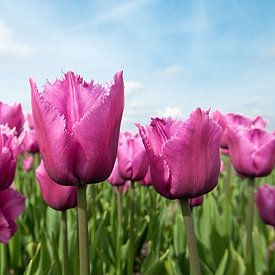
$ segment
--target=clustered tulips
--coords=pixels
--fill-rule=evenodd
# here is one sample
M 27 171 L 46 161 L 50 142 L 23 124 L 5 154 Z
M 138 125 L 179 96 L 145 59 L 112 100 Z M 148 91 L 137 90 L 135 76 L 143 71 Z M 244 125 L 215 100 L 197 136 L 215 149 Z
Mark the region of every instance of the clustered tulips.
M 25 119 L 20 104 L 8 105 L 0 103 L 0 242 L 7 243 L 16 230 L 15 220 L 24 210 L 24 196 L 13 189 L 17 159 L 20 154 L 23 158 L 23 169 L 27 172 L 34 171 L 40 187 L 42 198 L 48 206 L 62 213 L 61 219 L 63 239 L 63 258 L 62 267 L 64 274 L 68 274 L 67 209 L 77 208 L 79 251 L 79 274 L 90 275 L 86 190 L 88 185 L 99 183 L 106 180 L 116 189 L 117 205 L 117 240 L 116 244 L 117 264 L 117 274 L 121 274 L 122 265 L 119 251 L 122 243 L 122 192 L 129 189 L 130 212 L 129 221 L 129 252 L 127 266 L 127 274 L 133 274 L 135 258 L 136 240 L 136 212 L 135 187 L 138 182 L 145 188 L 152 186 L 160 195 L 169 200 L 178 200 L 181 207 L 188 246 L 191 274 L 202 274 L 192 215 L 192 207 L 202 205 L 205 196 L 217 186 L 220 173 L 224 168 L 220 156 L 220 150 L 228 155 L 237 174 L 243 178 L 247 178 L 250 195 L 247 219 L 246 248 L 247 270 L 252 272 L 252 232 L 255 198 L 255 186 L 259 177 L 265 177 L 271 173 L 275 164 L 275 134 L 266 130 L 266 121 L 259 116 L 252 118 L 233 113 L 223 114 L 219 111 L 211 113 L 198 108 L 191 113 L 189 118 L 185 120 L 169 118 L 152 118 L 151 123 L 146 126 L 136 123 L 137 133 L 121 132 L 120 127 L 124 106 L 124 84 L 122 72 L 116 72 L 113 80 L 104 85 L 84 81 L 82 77 L 72 72 L 66 72 L 63 78 L 52 83 L 48 82 L 40 93 L 34 80 L 30 79 L 32 112 L 27 114 L 28 130 L 24 130 Z M 275 226 L 275 188 L 266 184 L 258 188 L 256 200 L 260 216 L 267 225 Z M 39 160 L 39 153 L 42 160 L 35 172 L 35 162 Z M 225 220 L 229 217 L 226 211 Z M 229 194 L 226 199 L 230 202 Z

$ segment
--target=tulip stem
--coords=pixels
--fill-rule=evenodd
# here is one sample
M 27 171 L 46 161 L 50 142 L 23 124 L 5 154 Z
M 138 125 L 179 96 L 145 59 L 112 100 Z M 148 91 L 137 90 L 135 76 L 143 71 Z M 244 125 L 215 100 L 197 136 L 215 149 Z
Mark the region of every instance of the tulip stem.
M 119 275 L 121 274 L 121 248 L 122 240 L 121 236 L 122 220 L 121 197 L 121 192 L 122 190 L 120 186 L 117 189 L 116 197 L 117 199 L 117 234 L 116 249 L 117 261 L 116 274 Z
M 67 229 L 67 215 L 66 210 L 63 210 L 61 214 L 61 219 L 62 237 L 62 250 L 63 248 L 62 255 L 63 256 L 62 263 L 62 267 L 63 275 L 67 275 L 69 274 L 69 270 L 68 265 L 69 264 L 68 257 L 68 246 Z
M 228 241 L 230 238 L 231 218 L 230 214 L 231 210 L 231 204 L 232 186 L 231 182 L 232 174 L 232 169 L 230 160 L 228 157 L 226 164 L 226 169 L 227 175 L 225 183 L 225 193 L 224 208 L 224 221 L 226 233 L 228 237 Z
M 246 245 L 246 253 L 247 269 L 248 273 L 246 274 L 252 274 L 253 270 L 253 235 L 253 228 L 254 218 L 255 190 L 255 178 L 250 178 L 248 184 L 249 193 L 248 202 L 247 224 L 247 228 Z
M 187 243 L 189 252 L 190 272 L 190 274 L 195 275 L 201 275 L 201 272 L 199 260 L 197 245 L 192 216 L 189 204 L 188 199 L 185 199 L 181 200 L 181 206 L 183 218 L 185 229 L 187 239 Z
M 87 213 L 86 192 L 86 185 L 80 185 L 78 186 L 77 187 L 77 200 L 78 204 L 77 208 L 78 214 L 78 224 L 79 232 L 78 230 L 79 238 L 79 253 L 80 269 L 80 273 L 78 274 L 85 275 L 89 275 L 89 251 L 88 232 Z
M 131 182 L 130 191 L 129 189 L 130 197 L 129 195 L 130 201 L 130 223 L 129 242 L 129 253 L 127 269 L 127 275 L 131 275 L 135 272 L 133 272 L 135 253 L 135 189 L 134 182 Z
M 7 273 L 7 261 L 8 263 L 7 259 L 8 255 L 7 256 L 8 249 L 6 248 L 8 248 L 6 244 L 0 243 L 0 274 L 2 275 L 3 273 L 3 275 Z

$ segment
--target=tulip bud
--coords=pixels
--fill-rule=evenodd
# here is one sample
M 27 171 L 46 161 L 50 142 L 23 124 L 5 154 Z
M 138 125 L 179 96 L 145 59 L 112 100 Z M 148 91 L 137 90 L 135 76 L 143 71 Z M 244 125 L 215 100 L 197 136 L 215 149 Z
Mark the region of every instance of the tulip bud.
M 32 170 L 34 160 L 33 156 L 29 155 L 27 156 L 23 159 L 22 165 L 23 169 L 27 172 L 31 170 Z

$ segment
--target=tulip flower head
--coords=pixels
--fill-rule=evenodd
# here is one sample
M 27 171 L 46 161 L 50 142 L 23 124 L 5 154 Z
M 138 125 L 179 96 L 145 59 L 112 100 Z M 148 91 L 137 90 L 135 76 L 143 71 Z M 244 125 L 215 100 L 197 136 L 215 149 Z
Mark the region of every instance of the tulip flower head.
M 122 178 L 119 172 L 118 162 L 117 158 L 116 160 L 111 174 L 107 180 L 111 185 L 116 186 L 124 185 L 126 181 L 126 180 Z
M 15 133 L 18 137 L 20 135 L 23 130 L 25 119 L 24 120 L 24 115 L 22 109 L 21 104 L 14 104 L 10 105 L 0 102 L 0 124 L 5 125 L 6 125 L 11 129 L 15 128 Z
M 34 128 L 34 124 L 33 117 L 32 113 L 27 113 L 26 118 L 26 119 L 28 123 L 29 129 L 33 130 Z
M 151 124 L 146 127 L 137 124 L 141 136 L 149 158 L 151 175 L 156 191 L 168 199 L 185 199 L 197 197 L 207 193 L 213 189 L 217 183 L 220 170 L 220 157 L 219 152 L 220 140 L 222 132 L 221 127 L 210 118 L 208 112 L 204 112 L 198 107 L 190 116 L 189 120 L 183 121 L 170 118 L 163 119 L 157 118 L 152 119 Z
M 261 187 L 259 187 L 256 196 L 256 202 L 260 216 L 262 219 L 264 223 L 271 225 L 275 228 L 275 187 L 267 184 L 265 184 Z
M 203 202 L 204 197 L 202 196 L 198 196 L 200 197 L 197 197 L 189 199 L 189 205 L 192 207 L 198 206 L 202 204 Z
M 9 240 L 14 234 L 16 231 L 17 227 L 16 222 L 15 222 L 19 215 L 23 213 L 24 207 L 25 199 L 23 195 L 20 193 L 14 190 L 10 187 L 5 190 L 0 190 L 0 242 L 7 244 Z
M 134 135 L 127 131 L 120 134 L 118 149 L 118 162 L 119 170 L 121 177 L 127 180 L 137 181 L 143 179 L 147 171 L 148 167 L 148 158 L 141 138 L 139 134 Z
M 266 176 L 271 173 L 274 167 L 275 163 L 275 137 L 274 133 L 270 133 L 266 130 L 262 128 L 243 128 L 228 128 L 227 132 L 229 151 L 232 163 L 234 167 L 238 174 L 247 177 L 261 177 Z
M 27 156 L 23 159 L 22 164 L 23 169 L 27 172 L 32 170 L 34 160 L 33 156 L 29 155 Z
M 60 210 L 60 211 L 76 207 L 77 203 L 77 191 L 76 186 L 63 186 L 53 181 L 48 175 L 43 162 L 42 160 L 39 166 L 36 170 L 36 177 L 41 189 L 41 193 L 43 198 L 47 205 L 56 210 Z
M 144 186 L 148 186 L 153 185 L 153 183 L 150 171 L 150 167 L 149 166 L 146 174 L 144 178 L 142 178 L 144 179 L 140 181 L 140 184 Z
M 116 73 L 112 82 L 105 86 L 93 82 L 87 83 L 79 76 L 69 71 L 62 80 L 58 80 L 52 84 L 48 82 L 45 86 L 43 92 L 39 93 L 36 85 L 32 79 L 30 80 L 32 95 L 32 110 L 35 130 L 42 158 L 49 176 L 56 182 L 63 185 L 74 185 L 94 183 L 100 182 L 107 179 L 111 173 L 117 153 L 117 148 L 121 121 L 124 105 L 124 86 L 122 72 Z
M 25 132 L 25 135 L 23 143 L 24 148 L 24 152 L 31 153 L 38 153 L 39 151 L 39 147 L 36 135 L 34 130 L 30 130 Z

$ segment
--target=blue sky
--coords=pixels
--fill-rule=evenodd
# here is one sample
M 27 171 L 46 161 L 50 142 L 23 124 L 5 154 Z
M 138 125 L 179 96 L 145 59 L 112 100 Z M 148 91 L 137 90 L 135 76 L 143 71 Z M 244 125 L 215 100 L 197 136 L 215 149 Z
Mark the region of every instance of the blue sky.
M 275 1 L 254 1 L 250 0 L 210 1 L 205 0 L 187 1 L 71 1 L 16 1 L 0 0 L 0 100 L 10 103 L 21 102 L 26 111 L 30 110 L 30 91 L 28 78 L 33 77 L 41 88 L 46 79 L 54 80 L 70 69 L 82 75 L 88 80 L 93 78 L 97 81 L 103 82 L 112 79 L 114 72 L 123 68 L 126 88 L 126 102 L 123 123 L 123 129 L 134 129 L 133 122 L 149 123 L 150 117 L 171 115 L 184 118 L 196 107 L 219 109 L 225 112 L 240 112 L 251 116 L 261 114 L 270 121 L 270 130 L 275 128 Z

